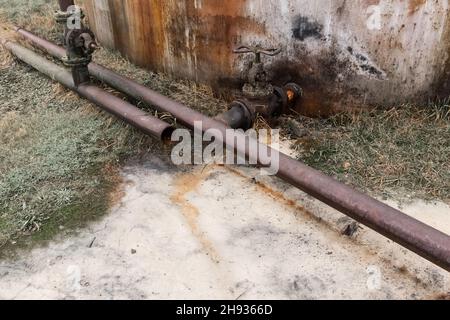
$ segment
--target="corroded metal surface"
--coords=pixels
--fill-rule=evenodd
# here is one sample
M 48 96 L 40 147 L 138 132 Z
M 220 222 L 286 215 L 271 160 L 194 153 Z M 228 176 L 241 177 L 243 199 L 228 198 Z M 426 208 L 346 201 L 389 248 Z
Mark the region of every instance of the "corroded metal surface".
M 245 61 L 237 59 L 232 53 L 232 48 L 240 43 L 259 44 L 269 47 L 282 47 L 284 54 L 273 61 L 271 70 L 279 85 L 289 82 L 296 82 L 306 89 L 303 104 L 296 107 L 305 114 L 324 114 L 342 107 L 358 107 L 363 103 L 386 104 L 410 101 L 423 101 L 438 94 L 448 95 L 450 66 L 449 59 L 449 0 L 428 1 L 424 0 L 406 0 L 402 1 L 384 0 L 287 0 L 273 1 L 251 0 L 182 0 L 135 0 L 131 1 L 113 0 L 83 0 L 92 24 L 101 42 L 119 50 L 134 62 L 153 70 L 166 72 L 175 76 L 208 83 L 220 91 L 224 88 L 239 88 L 242 84 L 234 79 L 239 76 Z

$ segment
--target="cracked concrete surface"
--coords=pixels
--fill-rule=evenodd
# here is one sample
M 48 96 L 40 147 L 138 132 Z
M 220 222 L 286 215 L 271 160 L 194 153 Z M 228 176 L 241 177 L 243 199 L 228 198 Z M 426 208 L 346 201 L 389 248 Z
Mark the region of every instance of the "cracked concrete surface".
M 175 168 L 155 156 L 140 163 L 129 164 L 124 170 L 124 197 L 108 216 L 71 236 L 57 238 L 47 246 L 21 253 L 17 259 L 0 261 L 0 299 L 333 299 L 433 299 L 450 293 L 450 277 L 447 273 L 366 228 L 362 228 L 351 238 L 341 235 L 340 231 L 352 221 L 275 178 L 255 176 L 259 171 L 245 168 L 209 167 Z M 404 210 L 450 233 L 450 207 L 441 204 L 435 215 L 430 213 L 428 205 L 423 203 L 418 205 L 404 206 Z

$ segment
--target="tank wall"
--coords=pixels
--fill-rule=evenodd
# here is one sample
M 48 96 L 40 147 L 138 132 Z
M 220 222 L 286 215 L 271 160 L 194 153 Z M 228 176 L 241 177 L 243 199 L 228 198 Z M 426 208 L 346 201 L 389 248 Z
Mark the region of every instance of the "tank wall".
M 298 111 L 307 114 L 324 114 L 341 109 L 357 108 L 365 104 L 380 104 L 384 105 L 407 102 L 422 102 L 426 99 L 449 94 L 450 13 L 448 0 L 226 0 L 85 0 L 84 4 L 87 10 L 92 27 L 103 44 L 119 50 L 133 62 L 150 69 L 209 84 L 221 91 L 239 87 L 240 82 L 236 81 L 249 57 L 233 55 L 232 49 L 239 44 L 261 44 L 267 47 L 280 47 L 284 51 L 280 56 L 265 59 L 275 83 L 295 81 L 305 87 L 305 98 Z

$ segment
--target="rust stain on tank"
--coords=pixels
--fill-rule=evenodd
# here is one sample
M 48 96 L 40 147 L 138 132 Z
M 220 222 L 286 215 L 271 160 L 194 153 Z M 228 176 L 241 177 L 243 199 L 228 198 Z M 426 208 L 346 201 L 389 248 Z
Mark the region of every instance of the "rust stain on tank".
M 425 4 L 426 4 L 427 0 L 409 0 L 409 15 L 413 15 L 414 14 Z
M 165 72 L 181 78 L 190 78 L 200 82 L 209 82 L 213 87 L 219 73 L 228 76 L 236 71 L 233 68 L 235 56 L 231 53 L 235 45 L 241 43 L 241 35 L 256 34 L 264 34 L 266 30 L 265 25 L 245 15 L 246 0 L 234 0 L 224 1 L 214 0 L 208 1 L 188 0 L 184 1 L 166 0 L 109 0 L 108 4 L 113 28 L 114 46 L 125 56 L 140 66 L 151 68 L 152 70 Z M 94 10 L 91 0 L 87 0 L 85 5 L 88 11 Z M 94 15 L 89 11 L 90 17 Z
M 177 68 L 176 72 L 182 76 L 188 76 L 198 81 L 214 81 L 220 75 L 228 75 L 234 73 L 233 66 L 235 57 L 232 52 L 234 46 L 241 42 L 241 34 L 264 34 L 266 30 L 264 25 L 250 18 L 246 17 L 244 12 L 245 0 L 232 0 L 230 1 L 183 1 L 172 7 L 169 15 L 168 32 L 169 46 L 174 59 L 171 64 Z
M 165 9 L 165 1 L 159 0 L 136 0 L 132 1 L 110 0 L 109 3 L 112 18 L 115 47 L 120 50 L 123 55 L 132 60 L 137 64 L 146 67 L 157 68 L 163 64 L 166 43 L 164 35 L 165 23 L 164 19 Z
M 369 105 L 386 105 L 410 102 L 421 103 L 435 95 L 444 96 L 449 86 L 450 67 L 444 65 L 442 42 L 428 36 L 430 46 L 426 47 L 414 36 L 416 26 L 425 28 L 429 34 L 442 27 L 443 19 L 450 21 L 450 13 L 440 1 L 414 0 L 401 0 L 394 2 L 375 0 L 348 1 L 342 0 L 337 4 L 326 0 L 313 2 L 284 0 L 279 2 L 257 2 L 245 0 L 84 0 L 90 20 L 97 20 L 93 25 L 97 32 L 109 33 L 105 38 L 113 38 L 114 47 L 133 62 L 153 71 L 166 73 L 177 78 L 183 78 L 210 85 L 215 93 L 230 100 L 243 84 L 239 68 L 242 64 L 232 50 L 238 43 L 267 42 L 284 48 L 289 55 L 276 59 L 272 67 L 274 84 L 283 85 L 287 82 L 297 82 L 304 88 L 305 96 L 295 111 L 308 116 L 327 116 L 341 110 Z M 382 21 L 378 30 L 368 32 L 369 25 L 373 19 Z M 398 26 L 392 26 L 394 14 L 397 10 L 401 13 L 398 17 Z M 111 22 L 111 26 L 104 26 L 101 21 L 108 18 L 108 10 Z M 364 64 L 358 58 L 363 56 L 368 62 Z M 435 58 L 429 53 L 434 51 L 440 56 Z M 406 89 L 399 93 L 396 89 L 402 86 Z

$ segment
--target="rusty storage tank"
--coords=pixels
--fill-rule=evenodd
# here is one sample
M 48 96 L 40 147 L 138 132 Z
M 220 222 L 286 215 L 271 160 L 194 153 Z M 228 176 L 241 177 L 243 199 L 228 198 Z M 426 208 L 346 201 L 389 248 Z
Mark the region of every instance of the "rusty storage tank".
M 408 102 L 422 103 L 431 98 L 448 96 L 450 92 L 450 17 L 449 0 L 217 0 L 83 0 L 83 4 L 88 14 L 90 24 L 103 45 L 116 49 L 135 63 L 155 71 L 161 71 L 180 78 L 185 78 L 209 84 L 218 91 L 239 87 L 239 77 L 247 57 L 236 56 L 231 51 L 239 44 L 260 44 L 266 47 L 279 47 L 284 51 L 280 56 L 266 59 L 275 83 L 295 81 L 305 88 L 305 97 L 298 111 L 311 115 L 326 114 L 344 108 L 360 107 L 365 104 L 387 105 Z

